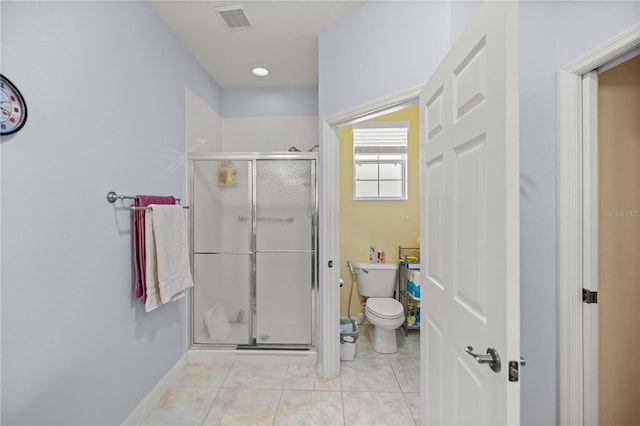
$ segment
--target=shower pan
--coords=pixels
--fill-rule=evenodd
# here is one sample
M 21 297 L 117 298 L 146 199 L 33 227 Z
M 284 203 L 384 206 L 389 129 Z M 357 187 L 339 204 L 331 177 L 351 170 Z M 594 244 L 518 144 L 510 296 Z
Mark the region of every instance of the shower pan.
M 188 156 L 190 205 L 191 259 L 195 285 L 190 294 L 190 343 L 192 348 L 221 347 L 234 347 L 238 349 L 268 349 L 272 348 L 307 349 L 314 347 L 317 291 L 317 196 L 316 169 L 317 153 L 280 153 L 264 154 L 242 153 L 193 153 Z

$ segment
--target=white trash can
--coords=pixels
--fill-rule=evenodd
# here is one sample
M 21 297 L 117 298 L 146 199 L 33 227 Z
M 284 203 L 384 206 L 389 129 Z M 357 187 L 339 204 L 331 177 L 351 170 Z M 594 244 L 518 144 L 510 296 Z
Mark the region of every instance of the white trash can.
M 343 361 L 350 361 L 355 359 L 355 352 L 356 342 L 359 336 L 358 327 L 354 319 L 346 318 L 340 318 L 340 359 Z

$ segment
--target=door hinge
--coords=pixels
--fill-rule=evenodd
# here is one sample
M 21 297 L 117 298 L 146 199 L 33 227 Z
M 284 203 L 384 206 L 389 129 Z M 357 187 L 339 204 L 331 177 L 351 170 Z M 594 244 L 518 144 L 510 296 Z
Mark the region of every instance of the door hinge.
M 591 304 L 597 304 L 598 302 L 598 295 L 597 291 L 592 291 L 583 288 L 582 293 L 582 300 L 584 303 Z

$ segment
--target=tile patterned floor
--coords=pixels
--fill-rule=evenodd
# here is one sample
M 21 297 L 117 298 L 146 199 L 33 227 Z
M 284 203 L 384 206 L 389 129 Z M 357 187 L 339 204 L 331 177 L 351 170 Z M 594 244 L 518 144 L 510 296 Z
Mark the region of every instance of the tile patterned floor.
M 360 332 L 354 361 L 342 361 L 340 378 L 326 379 L 316 375 L 316 365 L 298 365 L 190 364 L 186 365 L 143 422 L 143 425 L 312 425 L 318 426 L 341 425 L 377 425 L 382 426 L 419 425 L 419 333 L 413 330 L 406 338 L 401 331 L 397 331 L 399 353 L 385 355 L 376 353 L 372 348 L 369 333 L 371 328 L 367 326 Z

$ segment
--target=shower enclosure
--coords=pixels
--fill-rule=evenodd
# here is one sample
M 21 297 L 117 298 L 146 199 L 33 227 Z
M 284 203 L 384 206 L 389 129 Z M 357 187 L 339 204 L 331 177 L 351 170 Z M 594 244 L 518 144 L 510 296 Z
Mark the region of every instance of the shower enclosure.
M 192 269 L 195 283 L 190 300 L 190 337 L 192 347 L 215 346 L 234 346 L 238 348 L 309 348 L 315 345 L 315 328 L 317 285 L 317 220 L 316 153 L 276 153 L 272 154 L 224 153 L 195 153 L 188 156 L 190 189 Z

